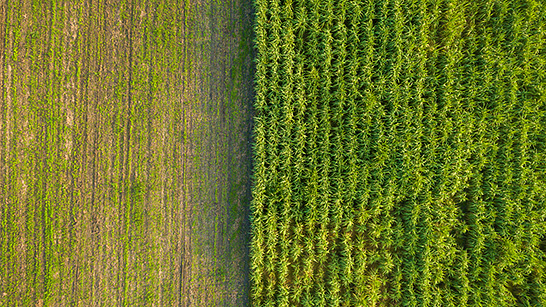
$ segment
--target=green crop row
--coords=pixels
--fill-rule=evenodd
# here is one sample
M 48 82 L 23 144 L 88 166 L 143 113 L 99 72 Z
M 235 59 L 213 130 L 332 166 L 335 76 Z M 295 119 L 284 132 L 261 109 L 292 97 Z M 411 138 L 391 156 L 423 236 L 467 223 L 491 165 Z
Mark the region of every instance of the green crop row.
M 546 5 L 539 1 L 401 0 L 370 1 L 348 0 L 256 0 L 256 45 L 258 51 L 256 69 L 255 164 L 252 209 L 251 265 L 252 301 L 255 306 L 514 306 L 542 306 L 546 301 L 546 144 Z

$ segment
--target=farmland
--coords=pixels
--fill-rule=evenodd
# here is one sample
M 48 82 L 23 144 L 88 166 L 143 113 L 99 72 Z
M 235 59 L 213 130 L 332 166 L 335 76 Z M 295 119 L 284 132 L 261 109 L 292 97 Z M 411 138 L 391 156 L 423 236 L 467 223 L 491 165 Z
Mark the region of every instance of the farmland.
M 254 183 L 251 206 L 251 301 L 254 306 L 541 306 L 546 305 L 546 5 L 543 1 L 393 0 L 256 0 L 256 95 Z
M 197 1 L 125 1 L 91 0 L 81 2 L 49 0 L 45 1 L 0 1 L 0 306 L 243 306 L 248 304 L 248 260 L 251 147 L 250 143 L 253 91 L 252 8 L 250 2 L 241 0 Z

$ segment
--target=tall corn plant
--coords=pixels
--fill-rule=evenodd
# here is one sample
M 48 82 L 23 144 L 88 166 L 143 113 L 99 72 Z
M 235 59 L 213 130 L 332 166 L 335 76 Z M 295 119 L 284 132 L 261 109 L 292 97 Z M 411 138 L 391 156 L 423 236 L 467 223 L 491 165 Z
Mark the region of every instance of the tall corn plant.
M 546 163 L 545 48 L 546 7 L 541 1 L 397 0 L 364 1 L 354 0 L 256 0 L 256 46 L 258 51 L 256 83 L 255 180 L 253 189 L 251 258 L 252 302 L 258 306 L 481 306 L 544 305 Z

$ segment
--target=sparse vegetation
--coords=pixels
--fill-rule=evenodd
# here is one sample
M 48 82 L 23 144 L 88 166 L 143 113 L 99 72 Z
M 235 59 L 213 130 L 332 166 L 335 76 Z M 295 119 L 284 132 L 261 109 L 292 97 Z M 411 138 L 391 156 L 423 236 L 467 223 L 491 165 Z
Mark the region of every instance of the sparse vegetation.
M 167 0 L 110 1 L 106 0 L 72 1 L 45 0 L 41 1 L 0 1 L 0 306 L 242 306 L 248 304 L 248 243 L 251 160 L 252 76 L 251 1 L 229 0 L 209 1 Z

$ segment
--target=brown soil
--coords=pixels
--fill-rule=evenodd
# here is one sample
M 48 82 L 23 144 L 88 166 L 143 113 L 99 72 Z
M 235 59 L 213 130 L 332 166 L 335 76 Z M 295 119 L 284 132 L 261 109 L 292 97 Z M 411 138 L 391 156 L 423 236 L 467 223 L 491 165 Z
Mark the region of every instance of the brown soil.
M 253 81 L 252 18 L 251 1 L 204 1 L 196 2 L 143 0 L 127 2 L 89 0 L 79 5 L 53 1 L 35 3 L 4 1 L 0 3 L 0 58 L 2 87 L 0 109 L 0 299 L 0 305 L 51 306 L 243 306 L 248 305 L 249 281 L 248 253 Z

